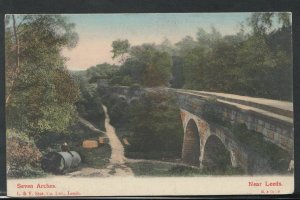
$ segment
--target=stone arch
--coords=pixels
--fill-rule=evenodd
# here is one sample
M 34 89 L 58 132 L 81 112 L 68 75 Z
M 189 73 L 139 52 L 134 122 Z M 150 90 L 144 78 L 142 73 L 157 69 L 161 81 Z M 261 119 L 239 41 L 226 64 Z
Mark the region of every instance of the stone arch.
M 215 135 L 210 135 L 207 139 L 204 146 L 203 159 L 201 163 L 204 169 L 205 168 L 209 170 L 216 171 L 224 172 L 225 171 L 227 167 L 231 166 L 231 156 L 230 152 L 219 137 Z
M 139 99 L 140 98 L 134 97 L 133 97 L 128 100 L 128 104 L 132 105 L 136 105 L 138 103 Z
M 118 95 L 119 100 L 124 101 L 122 102 L 126 102 L 127 99 L 125 95 Z
M 185 130 L 184 138 L 182 152 L 182 160 L 187 163 L 190 164 L 197 166 L 199 166 L 200 162 L 199 160 L 200 156 L 200 140 L 199 131 L 196 123 L 193 119 L 189 119 L 189 120 L 187 123 Z

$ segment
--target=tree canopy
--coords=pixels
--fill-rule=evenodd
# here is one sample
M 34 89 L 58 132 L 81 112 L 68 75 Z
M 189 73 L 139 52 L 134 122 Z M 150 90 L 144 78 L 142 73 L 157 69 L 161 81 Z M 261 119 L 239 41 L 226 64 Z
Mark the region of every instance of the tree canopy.
M 68 22 L 67 18 L 57 15 L 11 15 L 7 20 L 5 31 L 6 45 L 6 96 L 7 124 L 8 128 L 18 128 L 30 135 L 39 137 L 39 133 L 50 132 L 64 132 L 74 119 L 76 114 L 76 110 L 73 104 L 78 100 L 79 94 L 79 89 L 65 67 L 65 58 L 60 54 L 63 48 L 71 48 L 75 47 L 79 36 L 74 31 L 75 24 Z
M 248 19 L 241 24 L 240 31 L 235 34 L 229 35 L 223 35 L 213 26 L 209 32 L 200 27 L 196 34 L 196 39 L 188 35 L 174 45 L 166 38 L 161 44 L 143 44 L 131 47 L 127 52 L 128 56 L 121 65 L 119 70 L 112 78 L 112 84 L 129 85 L 137 83 L 146 87 L 166 86 L 189 89 L 231 93 L 250 96 L 284 100 L 292 100 L 292 55 L 291 18 L 290 13 L 253 13 Z
M 124 63 L 120 68 L 119 72 L 113 78 L 113 83 L 119 83 L 129 85 L 133 83 L 137 83 L 143 86 L 149 87 L 162 86 L 168 86 L 170 79 L 170 74 L 172 61 L 170 56 L 168 53 L 158 49 L 154 44 L 143 44 L 138 46 L 133 46 L 129 49 L 129 53 L 128 57 Z
M 120 62 L 124 62 L 125 58 L 126 60 L 125 56 L 128 52 L 130 48 L 130 44 L 128 40 L 126 40 L 128 39 L 124 40 L 119 39 L 112 42 L 112 48 L 113 48 L 111 52 L 113 53 L 112 59 L 113 57 L 113 59 L 120 58 Z

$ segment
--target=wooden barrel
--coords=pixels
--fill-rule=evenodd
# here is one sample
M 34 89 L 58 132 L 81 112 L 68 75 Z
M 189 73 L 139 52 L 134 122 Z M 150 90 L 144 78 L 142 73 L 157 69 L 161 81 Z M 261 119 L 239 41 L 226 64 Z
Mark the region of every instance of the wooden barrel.
M 81 158 L 79 154 L 77 152 L 73 151 L 69 151 L 67 152 L 51 152 L 47 154 L 43 157 L 41 165 L 43 170 L 46 172 L 59 173 L 64 173 L 68 171 L 73 170 L 77 168 L 81 162 Z

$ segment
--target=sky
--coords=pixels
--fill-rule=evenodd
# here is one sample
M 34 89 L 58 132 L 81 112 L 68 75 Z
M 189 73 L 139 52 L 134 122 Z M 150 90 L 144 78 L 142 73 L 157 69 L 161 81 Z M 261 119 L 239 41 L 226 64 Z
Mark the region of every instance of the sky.
M 69 59 L 66 64 L 68 69 L 73 70 L 84 70 L 92 66 L 106 62 L 110 64 L 118 62 L 112 59 L 111 46 L 112 41 L 119 39 L 128 39 L 131 45 L 139 45 L 143 43 L 154 43 L 158 44 L 168 38 L 173 44 L 179 41 L 184 37 L 188 35 L 195 38 L 197 30 L 201 27 L 209 33 L 212 25 L 223 35 L 234 34 L 239 31 L 241 22 L 245 20 L 251 13 L 160 13 L 146 14 L 70 14 L 66 15 L 70 21 L 76 24 L 75 30 L 79 36 L 79 40 L 77 46 L 70 50 L 65 48 L 62 53 Z

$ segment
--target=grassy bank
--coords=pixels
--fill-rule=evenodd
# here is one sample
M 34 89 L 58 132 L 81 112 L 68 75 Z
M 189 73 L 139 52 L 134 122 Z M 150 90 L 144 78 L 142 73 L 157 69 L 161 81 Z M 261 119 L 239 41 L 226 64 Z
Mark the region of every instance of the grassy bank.
M 243 173 L 242 169 L 236 168 L 237 169 L 232 168 L 228 168 L 225 172 L 226 173 L 222 172 L 214 171 L 214 172 L 206 170 L 202 170 L 198 168 L 194 168 L 186 166 L 170 164 L 168 163 L 160 163 L 142 162 L 139 162 L 135 163 L 129 163 L 127 164 L 132 170 L 134 172 L 135 176 L 142 176 L 163 177 L 190 177 L 199 176 L 220 175 L 242 175 Z
M 111 149 L 109 145 L 108 144 L 105 144 L 101 145 L 97 148 L 90 149 L 86 149 L 82 147 L 75 148 L 74 150 L 78 152 L 79 152 L 80 155 L 82 159 L 82 163 L 80 167 L 86 167 L 97 168 L 99 169 L 105 166 L 109 161 L 109 160 L 111 153 Z
M 70 128 L 68 134 L 64 135 L 50 135 L 46 139 L 48 140 L 41 141 L 41 146 L 44 146 L 43 153 L 44 155 L 50 151 L 61 151 L 60 146 L 65 142 L 67 142 L 71 151 L 75 151 L 79 153 L 81 157 L 82 161 L 80 167 L 101 168 L 107 164 L 111 155 L 111 149 L 109 144 L 101 144 L 96 148 L 92 148 L 90 149 L 81 147 L 84 140 L 97 140 L 101 137 L 105 136 L 105 134 L 93 131 L 79 123 L 77 123 Z
M 90 148 L 92 149 L 84 148 L 82 146 L 82 142 L 87 139 L 98 140 L 100 136 L 101 137 L 105 136 L 105 134 L 101 133 L 95 132 L 80 124 L 78 124 L 76 129 L 73 129 L 75 135 L 77 135 L 81 138 L 76 140 L 70 145 L 70 148 L 79 153 L 82 159 L 82 162 L 81 167 L 101 168 L 105 166 L 109 161 L 109 159 L 111 155 L 111 148 L 109 144 L 101 144 L 96 148 Z M 97 128 L 100 128 L 95 125 L 93 125 Z

